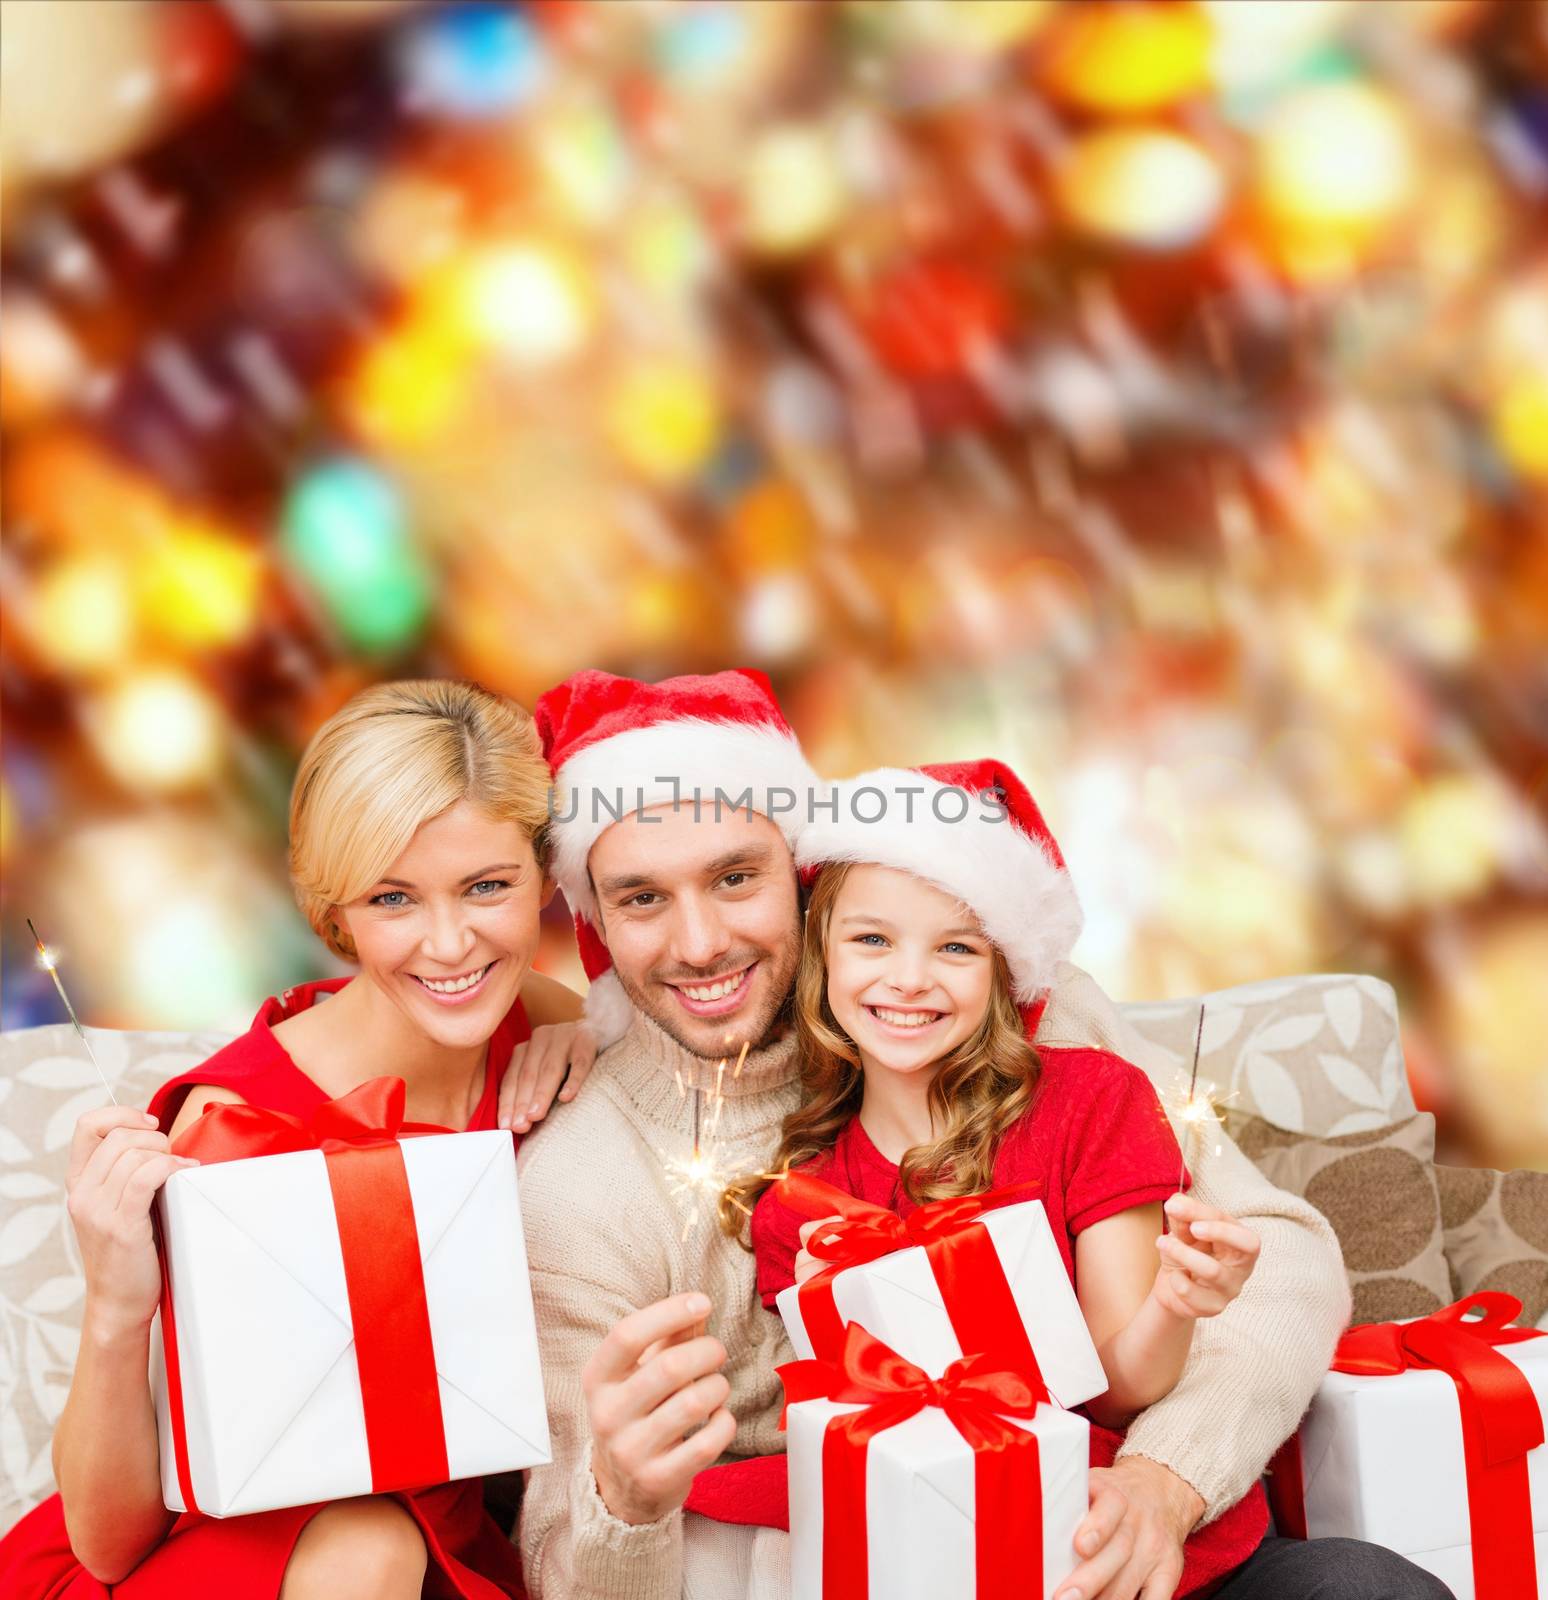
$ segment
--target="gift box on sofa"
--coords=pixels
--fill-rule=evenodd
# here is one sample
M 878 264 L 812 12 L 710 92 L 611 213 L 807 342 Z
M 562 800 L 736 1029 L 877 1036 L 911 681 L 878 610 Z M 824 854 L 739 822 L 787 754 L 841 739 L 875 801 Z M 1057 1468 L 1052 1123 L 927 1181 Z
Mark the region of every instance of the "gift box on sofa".
M 903 1219 L 802 1173 L 783 1177 L 776 1191 L 785 1203 L 811 1217 L 841 1216 L 844 1220 L 808 1241 L 808 1251 L 829 1263 L 818 1276 L 780 1292 L 775 1303 L 798 1356 L 836 1359 L 846 1325 L 856 1321 L 906 1359 L 935 1376 L 962 1355 L 988 1351 L 1037 1366 L 1055 1402 L 1069 1409 L 1107 1390 L 1107 1378 L 1039 1199 L 1005 1200 L 1027 1186 L 929 1203 Z
M 165 1504 L 219 1517 L 436 1483 L 548 1462 L 548 1429 L 519 1209 L 513 1139 L 506 1131 L 456 1133 L 402 1123 L 403 1081 L 380 1078 L 321 1108 L 309 1122 L 248 1106 L 211 1106 L 175 1147 L 204 1163 L 173 1175 L 157 1200 L 165 1292 L 151 1343 Z
M 1462 1600 L 1524 1600 L 1548 1593 L 1548 1449 L 1544 1448 L 1543 1414 L 1548 1402 L 1548 1337 L 1509 1325 L 1522 1307 L 1508 1295 L 1485 1291 L 1419 1320 L 1356 1326 L 1346 1334 L 1297 1436 L 1277 1455 L 1268 1480 L 1278 1531 L 1298 1537 L 1348 1536 L 1384 1545 L 1438 1576 Z
M 792 1600 L 940 1600 L 1049 1600 L 1078 1563 L 1072 1539 L 1088 1508 L 1089 1423 L 1051 1403 L 1035 1375 L 1010 1373 L 981 1355 L 951 1363 L 938 1382 L 854 1325 L 849 1326 L 841 1362 L 802 1361 L 781 1369 L 789 1401 L 785 1417 L 790 1503 Z

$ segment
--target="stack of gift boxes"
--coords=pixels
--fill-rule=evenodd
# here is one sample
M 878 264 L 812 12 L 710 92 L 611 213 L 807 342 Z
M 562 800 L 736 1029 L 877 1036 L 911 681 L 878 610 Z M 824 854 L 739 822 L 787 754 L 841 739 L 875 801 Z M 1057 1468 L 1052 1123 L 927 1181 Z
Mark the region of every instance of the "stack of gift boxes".
M 445 1482 L 547 1462 L 550 1445 L 517 1196 L 513 1141 L 508 1133 L 457 1133 L 403 1123 L 403 1082 L 379 1078 L 303 1120 L 244 1106 L 211 1106 L 178 1145 L 204 1163 L 169 1179 L 157 1203 L 165 1288 L 151 1356 L 166 1505 L 223 1516 Z M 931 1203 L 904 1220 L 801 1174 L 786 1175 L 781 1197 L 809 1218 L 841 1217 L 807 1242 L 824 1269 L 778 1298 L 798 1361 L 785 1367 L 794 1600 L 1052 1597 L 1077 1563 L 1072 1540 L 1088 1505 L 1089 1423 L 1072 1409 L 1104 1391 L 1106 1378 L 1040 1202 L 1019 1189 Z M 1300 1430 L 1272 1463 L 1268 1484 L 1279 1532 L 1298 1537 L 1345 1535 L 1387 1545 L 1440 1577 L 1461 1600 L 1548 1600 L 1548 1337 L 1513 1325 L 1520 1302 L 1484 1292 L 1419 1320 L 1351 1328 Z

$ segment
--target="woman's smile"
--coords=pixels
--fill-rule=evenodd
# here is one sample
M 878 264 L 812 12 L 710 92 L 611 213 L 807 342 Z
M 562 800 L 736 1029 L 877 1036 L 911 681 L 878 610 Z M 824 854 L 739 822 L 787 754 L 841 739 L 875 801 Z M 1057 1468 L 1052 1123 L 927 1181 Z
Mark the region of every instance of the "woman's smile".
M 436 1003 L 445 1006 L 453 1006 L 466 1003 L 481 993 L 486 986 L 490 975 L 499 963 L 499 957 L 480 968 L 475 968 L 453 977 L 441 978 L 415 973 L 406 974 Z

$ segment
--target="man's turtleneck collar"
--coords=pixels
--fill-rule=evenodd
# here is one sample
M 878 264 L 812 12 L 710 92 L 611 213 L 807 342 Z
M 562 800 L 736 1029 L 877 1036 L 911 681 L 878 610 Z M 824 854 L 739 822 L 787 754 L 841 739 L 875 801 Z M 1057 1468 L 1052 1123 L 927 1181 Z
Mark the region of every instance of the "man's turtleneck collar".
M 636 1007 L 626 1034 L 599 1056 L 597 1070 L 625 1091 L 647 1119 L 674 1130 L 682 1123 L 686 1091 L 696 1088 L 712 1094 L 718 1083 L 726 1101 L 721 1114 L 721 1131 L 732 1136 L 744 1119 L 750 1126 L 765 1123 L 768 1113 L 761 1097 L 788 1088 L 797 1072 L 797 1036 L 793 1024 L 786 1024 L 749 1050 L 738 1074 L 736 1067 L 741 1043 L 728 1051 L 723 1072 L 718 1061 L 693 1054 Z

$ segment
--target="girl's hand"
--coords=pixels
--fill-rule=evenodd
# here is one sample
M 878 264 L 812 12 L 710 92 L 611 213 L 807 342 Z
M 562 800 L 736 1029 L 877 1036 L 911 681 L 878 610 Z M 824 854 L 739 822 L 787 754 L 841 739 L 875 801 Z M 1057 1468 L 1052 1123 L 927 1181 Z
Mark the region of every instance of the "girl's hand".
M 813 1233 L 832 1224 L 843 1220 L 841 1216 L 835 1215 L 826 1218 L 810 1221 L 801 1225 L 799 1233 L 801 1246 L 794 1260 L 794 1273 L 796 1284 L 802 1283 L 826 1267 L 828 1263 L 812 1256 L 805 1247 Z
M 80 1247 L 90 1317 L 108 1332 L 128 1332 L 149 1324 L 159 1301 L 161 1279 L 151 1220 L 153 1196 L 174 1172 L 200 1164 L 195 1160 L 171 1154 L 168 1137 L 157 1130 L 156 1118 L 136 1108 L 116 1106 L 89 1111 L 78 1120 L 71 1144 L 67 1181 L 67 1207 Z
M 535 1026 L 530 1039 L 515 1046 L 499 1090 L 497 1126 L 524 1133 L 544 1117 L 556 1097 L 562 1103 L 573 1099 L 590 1073 L 597 1053 L 595 1037 L 584 1021 Z
M 1240 1292 L 1255 1267 L 1261 1244 L 1257 1235 L 1224 1212 L 1180 1193 L 1167 1200 L 1164 1208 L 1171 1231 L 1157 1239 L 1161 1264 L 1152 1293 L 1164 1308 L 1180 1318 L 1199 1318 L 1219 1315 Z

